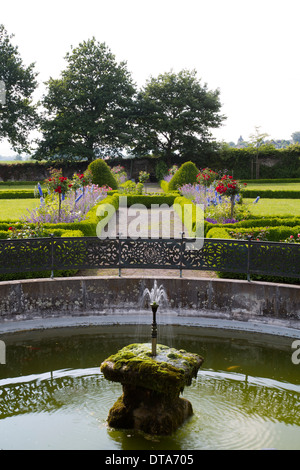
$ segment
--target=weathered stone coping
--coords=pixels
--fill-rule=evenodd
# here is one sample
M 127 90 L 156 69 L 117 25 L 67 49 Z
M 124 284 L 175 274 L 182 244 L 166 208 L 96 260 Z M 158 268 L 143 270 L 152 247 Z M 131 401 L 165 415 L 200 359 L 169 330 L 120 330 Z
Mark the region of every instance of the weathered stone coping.
M 235 280 L 199 278 L 136 278 L 96 277 L 74 277 L 72 278 L 40 279 L 0 282 L 0 332 L 19 329 L 44 328 L 55 326 L 94 324 L 116 324 L 151 323 L 151 309 L 140 304 L 144 288 L 152 289 L 155 280 L 164 286 L 168 296 L 170 309 L 159 308 L 157 316 L 159 324 L 173 324 L 189 326 L 201 326 L 263 332 L 300 338 L 300 286 Z

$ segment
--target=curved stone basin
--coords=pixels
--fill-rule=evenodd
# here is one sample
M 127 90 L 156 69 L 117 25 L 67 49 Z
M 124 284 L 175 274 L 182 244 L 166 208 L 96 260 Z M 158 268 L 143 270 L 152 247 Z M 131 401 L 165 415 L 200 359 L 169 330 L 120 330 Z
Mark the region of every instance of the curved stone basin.
M 136 324 L 138 313 L 140 322 L 148 324 L 151 320 L 149 305 L 142 305 L 141 301 L 144 291 L 153 287 L 154 278 L 76 277 L 72 278 L 42 279 L 4 282 L 0 283 L 0 331 L 12 331 L 19 328 L 45 328 L 57 325 L 80 324 Z M 192 325 L 260 332 L 299 338 L 300 326 L 300 286 L 280 284 L 214 279 L 158 278 L 158 282 L 164 285 L 168 298 L 168 308 L 158 308 L 158 323 L 165 324 Z

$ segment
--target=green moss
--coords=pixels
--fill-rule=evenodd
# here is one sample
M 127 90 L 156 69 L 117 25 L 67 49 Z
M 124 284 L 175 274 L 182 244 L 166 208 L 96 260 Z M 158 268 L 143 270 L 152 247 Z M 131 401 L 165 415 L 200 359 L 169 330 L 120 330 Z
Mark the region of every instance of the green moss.
M 177 394 L 182 391 L 185 385 L 189 385 L 193 377 L 196 376 L 198 370 L 203 361 L 198 355 L 176 350 L 163 345 L 157 345 L 157 355 L 153 358 L 151 350 L 151 344 L 132 344 L 124 348 L 104 361 L 101 365 L 101 370 L 106 378 L 109 380 L 141 387 L 167 394 Z

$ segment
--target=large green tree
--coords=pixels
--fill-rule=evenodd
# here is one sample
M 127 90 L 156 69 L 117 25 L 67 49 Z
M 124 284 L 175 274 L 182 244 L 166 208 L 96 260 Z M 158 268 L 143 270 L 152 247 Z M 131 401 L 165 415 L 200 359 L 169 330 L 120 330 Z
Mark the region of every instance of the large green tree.
M 136 116 L 137 122 L 137 138 L 134 153 L 143 153 L 152 152 L 163 156 L 170 161 L 175 154 L 180 155 L 186 158 L 200 153 L 203 149 L 211 146 L 212 140 L 211 128 L 218 128 L 225 117 L 220 114 L 221 104 L 219 98 L 219 90 L 212 91 L 207 88 L 207 84 L 202 85 L 195 71 L 182 70 L 177 74 L 172 72 L 159 75 L 157 78 L 150 78 L 143 89 L 138 94 L 136 106 L 137 112 Z
M 0 24 L 0 91 L 1 95 L 0 104 L 0 141 L 8 140 L 13 149 L 18 152 L 30 152 L 30 132 L 36 128 L 38 119 L 35 105 L 33 105 L 32 96 L 37 86 L 36 78 L 37 74 L 34 71 L 34 63 L 26 67 L 23 63 L 17 47 L 13 45 L 11 41 L 14 35 L 9 35 L 3 24 Z
M 41 128 L 42 134 L 36 155 L 36 159 L 71 160 L 84 158 L 91 162 L 95 157 L 113 156 L 118 155 L 129 143 L 131 126 L 130 122 L 132 99 L 135 89 L 128 71 L 125 62 L 117 63 L 115 57 L 104 43 L 99 43 L 94 38 L 79 44 L 66 55 L 67 67 L 63 70 L 59 79 L 50 78 L 47 84 L 47 91 L 42 100 L 44 108 Z

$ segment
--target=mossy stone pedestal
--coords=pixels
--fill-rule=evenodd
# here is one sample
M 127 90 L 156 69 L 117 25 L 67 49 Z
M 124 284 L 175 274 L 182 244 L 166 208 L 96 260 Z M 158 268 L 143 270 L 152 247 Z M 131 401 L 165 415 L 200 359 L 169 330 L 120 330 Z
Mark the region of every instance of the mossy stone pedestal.
M 189 417 L 193 414 L 192 406 L 189 401 L 179 396 L 186 385 L 190 385 L 192 380 L 196 375 L 203 362 L 203 358 L 195 354 L 189 353 L 183 350 L 178 350 L 161 345 L 157 345 L 157 356 L 152 355 L 150 344 L 133 344 L 124 348 L 104 361 L 100 368 L 105 378 L 122 384 L 123 394 L 109 411 L 108 420 L 109 426 L 121 429 L 137 429 L 149 434 L 158 435 L 170 435 Z

